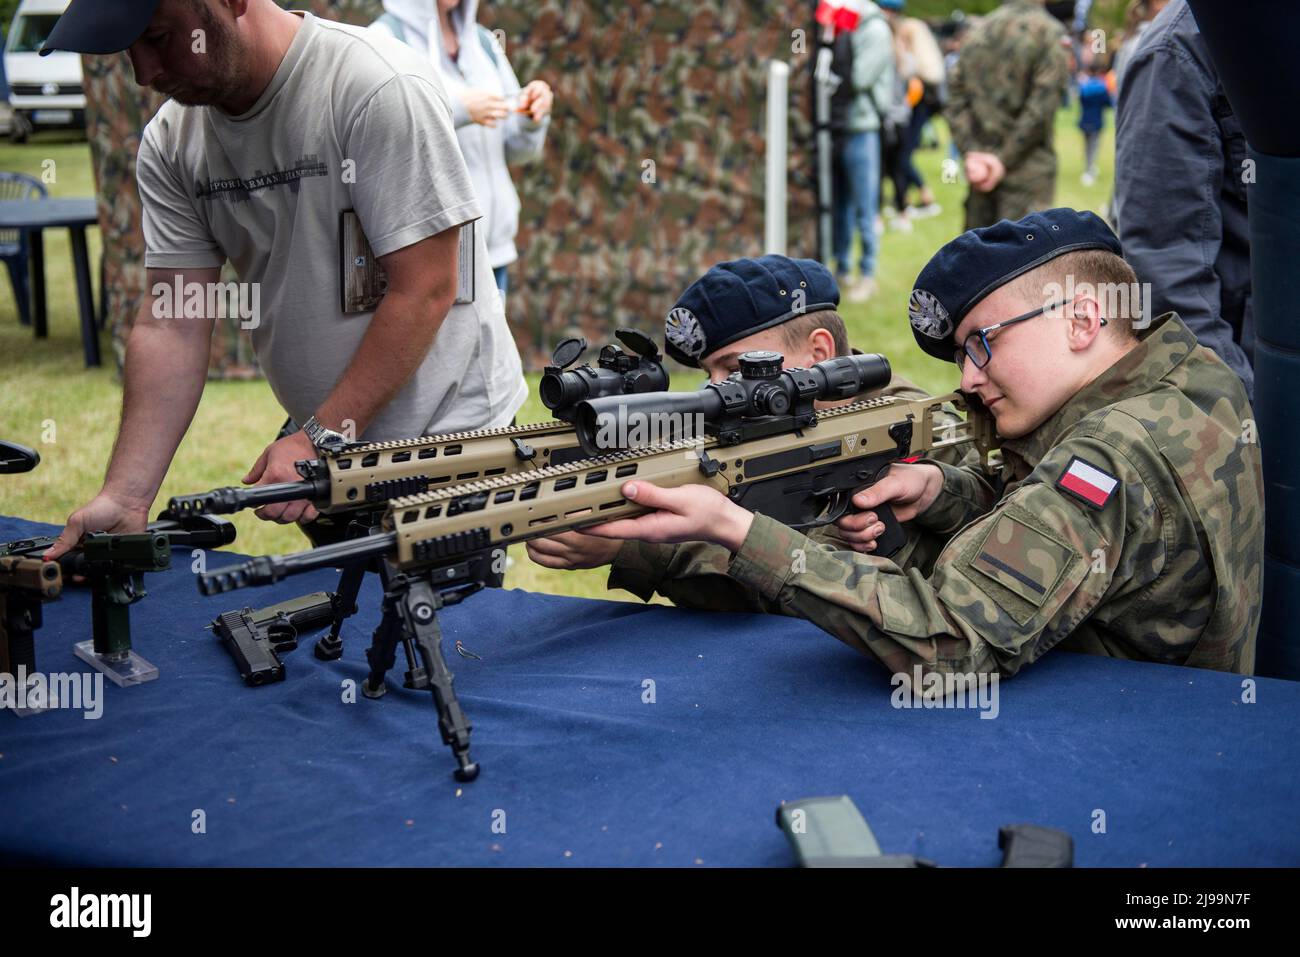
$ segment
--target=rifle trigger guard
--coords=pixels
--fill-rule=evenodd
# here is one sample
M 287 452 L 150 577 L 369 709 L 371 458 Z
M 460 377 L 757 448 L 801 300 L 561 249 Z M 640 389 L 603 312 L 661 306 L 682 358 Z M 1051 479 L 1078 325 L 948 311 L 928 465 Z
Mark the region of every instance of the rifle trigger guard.
M 824 518 L 805 523 L 790 525 L 794 530 L 813 529 L 832 524 L 840 519 L 849 509 L 852 499 L 852 494 L 841 490 L 833 490 L 831 509 L 833 513 Z M 823 495 L 832 494 L 832 489 L 821 493 L 814 493 L 814 498 L 818 498 Z

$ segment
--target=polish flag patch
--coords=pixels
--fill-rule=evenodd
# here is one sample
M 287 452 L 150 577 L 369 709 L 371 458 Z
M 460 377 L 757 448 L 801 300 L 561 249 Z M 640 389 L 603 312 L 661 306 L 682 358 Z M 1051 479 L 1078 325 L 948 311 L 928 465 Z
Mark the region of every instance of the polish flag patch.
M 1120 485 L 1118 478 L 1074 455 L 1057 481 L 1056 487 L 1078 499 L 1091 507 L 1099 510 L 1103 509 Z

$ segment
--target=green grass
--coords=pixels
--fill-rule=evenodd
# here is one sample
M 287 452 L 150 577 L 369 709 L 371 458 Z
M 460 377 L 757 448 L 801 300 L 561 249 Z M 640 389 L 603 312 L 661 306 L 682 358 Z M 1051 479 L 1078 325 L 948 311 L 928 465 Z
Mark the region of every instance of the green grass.
M 50 332 L 48 340 L 34 341 L 29 328 L 19 326 L 8 282 L 0 278 L 0 436 L 39 448 L 43 462 L 35 472 L 0 480 L 0 513 L 58 524 L 98 490 L 117 426 L 121 391 L 111 368 L 83 369 L 68 235 L 52 232 L 46 238 Z M 935 393 L 956 387 L 956 368 L 930 359 L 916 348 L 905 316 L 913 280 L 933 252 L 960 231 L 965 184 L 941 182 L 940 166 L 945 150 L 918 152 L 918 164 L 944 210 L 941 216 L 916 223 L 914 233 L 887 232 L 882 239 L 877 272 L 879 292 L 868 305 L 842 307 L 855 346 L 888 355 L 896 371 Z M 155 512 L 171 496 L 236 483 L 277 431 L 284 415 L 264 382 L 209 382 L 194 422 L 161 489 Z M 0 168 L 41 175 L 43 160 L 54 159 L 57 181 L 49 186 L 52 195 L 90 195 L 94 192 L 87 144 L 59 134 L 42 134 L 26 145 L 0 144 Z M 1082 141 L 1072 114 L 1060 113 L 1056 124 L 1060 165 L 1056 203 L 1100 211 L 1111 190 L 1113 155 L 1109 129 L 1101 152 L 1102 174 L 1094 187 L 1081 187 Z M 506 584 L 530 590 L 591 597 L 631 597 L 606 591 L 604 571 L 568 573 L 550 571 L 530 563 L 521 547 L 514 547 Z M 265 523 L 246 513 L 234 517 L 239 533 L 237 548 L 244 553 L 271 553 L 301 549 L 307 542 L 296 529 Z M 521 423 L 549 418 L 535 396 L 537 376 L 529 375 L 532 396 L 520 415 Z M 677 378 L 678 387 L 692 387 L 700 378 L 693 371 Z M 91 232 L 92 263 L 98 262 L 98 230 Z

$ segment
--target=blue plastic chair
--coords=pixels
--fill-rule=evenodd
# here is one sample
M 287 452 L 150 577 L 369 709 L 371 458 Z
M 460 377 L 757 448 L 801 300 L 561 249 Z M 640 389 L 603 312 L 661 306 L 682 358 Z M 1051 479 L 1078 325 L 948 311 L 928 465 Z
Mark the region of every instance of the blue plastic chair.
M 16 301 L 20 322 L 24 325 L 31 325 L 31 299 L 29 257 L 29 242 L 26 232 L 18 230 L 0 230 L 0 257 L 8 269 Z M 13 172 L 0 172 L 0 200 L 21 200 L 44 199 L 48 192 L 40 181 L 25 174 Z

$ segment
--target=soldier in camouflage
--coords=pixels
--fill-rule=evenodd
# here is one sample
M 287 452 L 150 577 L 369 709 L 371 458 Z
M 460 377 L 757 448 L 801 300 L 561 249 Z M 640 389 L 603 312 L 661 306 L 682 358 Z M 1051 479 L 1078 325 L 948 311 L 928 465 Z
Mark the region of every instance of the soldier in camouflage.
M 691 486 L 668 490 L 640 481 L 624 485 L 624 495 L 659 512 L 592 528 L 592 535 L 669 542 L 705 538 L 732 552 L 726 573 L 787 615 L 806 618 L 901 676 L 913 673 L 1015 673 L 1053 648 L 1250 674 L 1261 605 L 1264 514 L 1260 451 L 1251 408 L 1239 379 L 1170 312 L 1148 323 L 1136 310 L 1117 309 L 1107 287 L 1133 278 L 1112 232 L 1092 214 L 1058 209 L 963 234 L 943 248 L 919 275 L 910 310 L 914 335 L 926 353 L 962 366 L 962 391 L 979 398 L 996 420 L 1004 457 L 1003 473 L 992 480 L 969 467 L 927 462 L 895 466 L 877 485 L 854 498 L 865 511 L 889 501 L 898 518 L 952 536 L 929 576 L 884 559 L 819 543 L 762 515 L 752 515 L 709 487 Z
M 770 350 L 784 355 L 786 368 L 803 367 L 852 351 L 842 317 L 835 311 L 840 295 L 834 278 L 822 263 L 770 255 L 717 264 L 683 293 L 665 321 L 666 351 L 681 363 L 704 370 L 712 381 L 720 381 L 739 369 L 739 356 L 748 351 Z M 727 576 L 730 553 L 716 544 L 700 541 L 672 544 L 609 540 L 576 531 L 528 543 L 530 558 L 547 568 L 570 569 L 611 565 L 608 588 L 623 588 L 648 601 L 656 591 L 684 606 L 695 605 L 723 611 L 771 612 L 778 610 L 756 590 Z M 879 523 L 860 513 L 811 531 L 810 538 L 834 549 L 859 548 L 866 553 L 874 552 Z M 929 570 L 947 538 L 915 525 L 908 529 L 907 541 L 892 558 L 897 564 Z M 872 394 L 924 399 L 928 393 L 896 374 L 884 388 Z M 937 460 L 953 464 L 978 458 L 973 449 L 963 453 L 954 447 L 936 453 Z M 857 400 L 817 403 L 823 409 Z
M 962 46 L 960 58 L 950 79 L 950 100 L 945 112 L 956 146 L 962 152 L 970 190 L 966 206 L 966 229 L 987 226 L 1003 219 L 1014 220 L 1052 205 L 1056 168 L 1053 135 L 1054 116 L 1068 81 L 1068 57 L 1062 44 L 1063 26 L 1043 9 L 1043 0 L 1009 0 L 972 30 Z

